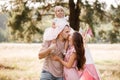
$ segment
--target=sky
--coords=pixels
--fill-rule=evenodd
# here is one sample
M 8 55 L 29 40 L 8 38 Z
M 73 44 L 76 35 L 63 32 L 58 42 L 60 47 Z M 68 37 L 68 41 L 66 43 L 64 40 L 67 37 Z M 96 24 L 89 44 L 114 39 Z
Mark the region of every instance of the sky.
M 115 7 L 117 7 L 118 4 L 120 4 L 120 0 L 99 0 L 99 2 L 105 2 L 107 5 L 107 9 L 109 9 L 111 4 Z M 96 0 L 87 0 L 90 2 L 94 2 Z M 81 0 L 84 1 L 86 0 Z
M 114 7 L 117 7 L 118 4 L 120 4 L 120 0 L 99 0 L 99 2 L 105 2 L 107 5 L 106 10 L 108 10 L 109 9 L 111 4 L 113 4 Z M 15 4 L 9 5 L 10 4 L 6 1 L 12 1 L 10 0 L 0 0 L 0 5 L 6 4 L 7 5 L 7 9 L 10 10 L 12 8 L 10 7 L 15 8 L 15 6 L 11 6 Z M 41 5 L 38 4 L 40 3 L 35 3 L 37 4 L 33 4 L 27 5 L 33 7 L 34 5 L 35 8 Z M 95 2 L 95 0 L 87 0 L 91 3 Z M 0 6 L 0 12 L 2 7 L 3 6 Z M 53 0 L 47 0 L 50 1 L 55 1 Z M 86 0 L 81 0 L 84 2 Z M 69 0 L 64 0 L 67 1 Z M 77 0 L 73 0 L 75 1 Z M 29 0 L 29 1 L 30 1 L 31 0 Z

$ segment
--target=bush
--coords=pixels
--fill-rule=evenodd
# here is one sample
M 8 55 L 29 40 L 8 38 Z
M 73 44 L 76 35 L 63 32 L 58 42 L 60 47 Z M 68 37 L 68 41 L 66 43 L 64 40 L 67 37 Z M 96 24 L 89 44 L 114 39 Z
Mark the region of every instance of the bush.
M 1 29 L 0 30 L 0 42 L 6 42 L 7 40 L 6 36 L 5 35 L 5 31 Z

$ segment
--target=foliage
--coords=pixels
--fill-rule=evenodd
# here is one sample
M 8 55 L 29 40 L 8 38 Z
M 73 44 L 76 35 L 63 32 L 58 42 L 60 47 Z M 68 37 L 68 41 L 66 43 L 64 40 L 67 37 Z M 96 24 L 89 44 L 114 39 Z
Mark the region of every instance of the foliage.
M 120 28 L 116 28 L 111 24 L 113 23 L 108 23 L 110 24 L 106 24 L 102 25 L 104 24 L 100 25 L 100 27 L 96 28 L 96 32 L 94 33 L 96 33 L 96 37 L 94 37 L 94 42 L 99 43 L 120 43 Z
M 37 9 L 33 15 L 32 10 L 30 10 L 27 6 L 26 8 L 26 3 L 22 2 L 21 3 L 20 5 L 19 3 L 19 8 L 17 10 L 13 10 L 9 12 L 8 27 L 10 31 L 10 35 L 11 33 L 9 40 L 12 41 L 14 40 L 15 43 L 15 41 L 20 42 L 30 42 L 34 41 L 34 37 L 32 37 L 38 33 L 42 34 L 44 32 L 38 28 L 36 24 L 38 23 L 34 23 L 35 19 L 34 21 L 33 17 L 36 16 L 38 17 L 36 18 L 38 22 L 42 19 L 41 18 L 40 13 L 39 15 Z
M 7 40 L 5 34 L 4 29 L 3 31 L 0 27 L 0 42 L 3 42 Z
M 78 2 L 74 3 L 74 0 L 69 0 L 69 4 L 68 6 L 68 2 L 64 2 L 64 0 L 54 0 L 56 1 L 50 0 L 32 0 L 28 1 L 20 0 L 21 1 L 15 0 L 17 1 L 13 1 L 14 5 L 18 7 L 15 8 L 10 11 L 5 11 L 5 7 L 3 7 L 4 10 L 2 11 L 8 13 L 8 25 L 7 23 L 8 28 L 7 28 L 10 35 L 8 39 L 8 41 L 13 42 L 41 42 L 42 40 L 42 35 L 44 31 L 44 29 L 50 25 L 51 25 L 50 22 L 53 17 L 54 17 L 53 8 L 57 5 L 62 5 L 65 9 L 65 14 L 66 12 L 68 16 L 69 14 L 69 21 L 72 28 L 78 31 L 80 27 L 84 27 L 85 28 L 87 26 L 81 26 L 80 24 L 81 22 L 87 24 L 92 29 L 94 36 L 93 42 L 111 42 L 111 43 L 115 42 L 119 42 L 119 36 L 118 38 L 120 23 L 120 7 L 119 3 L 117 7 L 115 7 L 111 5 L 111 9 L 109 11 L 105 10 L 106 3 L 100 3 L 99 0 L 94 0 L 96 1 L 91 4 L 87 1 L 89 0 L 85 0 L 85 2 L 82 2 L 82 0 L 75 0 Z M 97 30 L 98 27 L 99 29 L 102 25 L 103 24 L 107 24 L 111 23 L 113 28 L 109 30 L 105 30 L 103 29 Z M 32 5 L 32 7 L 27 3 L 31 1 L 33 4 L 37 4 L 37 1 L 40 6 L 36 8 L 35 6 L 35 9 Z M 115 29 L 116 27 L 117 29 L 117 30 Z M 112 39 L 114 38 L 115 40 Z M 47 17 L 49 18 L 46 18 Z
M 107 11 L 105 9 L 106 4 L 105 3 L 101 3 L 97 0 L 92 4 L 94 5 L 91 5 L 87 2 L 89 1 L 86 1 L 81 10 L 80 20 L 83 22 L 84 22 L 90 26 L 88 27 L 91 27 L 95 36 L 94 37 L 93 42 L 110 43 L 119 43 L 120 41 L 118 40 L 120 40 L 119 36 L 120 36 L 119 34 L 120 30 L 120 5 L 118 5 L 115 9 L 115 7 L 111 5 L 111 9 Z M 105 27 L 101 27 L 104 26 L 101 24 L 106 24 Z M 111 23 L 113 24 L 108 26 L 106 25 L 111 24 Z M 107 27 L 111 27 L 111 29 L 110 29 Z M 105 28 L 108 28 L 108 29 L 105 30 Z M 103 29 L 100 29 L 101 28 Z
M 61 1 L 63 0 L 60 0 L 60 3 L 58 0 L 54 3 L 52 4 L 56 4 L 54 5 L 51 4 L 53 3 L 49 3 L 45 0 L 41 1 L 42 0 L 38 1 L 40 0 L 34 1 L 25 1 L 23 0 L 17 1 L 18 0 L 12 2 L 11 0 L 11 4 L 14 3 L 14 6 L 18 6 L 17 7 L 10 10 L 11 11 L 5 11 L 4 9 L 4 12 L 8 13 L 8 24 L 7 24 L 10 36 L 9 36 L 8 40 L 11 42 L 41 42 L 42 40 L 42 35 L 44 30 L 46 26 L 43 26 L 44 23 L 42 23 L 42 17 L 49 15 L 52 15 L 53 17 L 53 13 L 49 13 L 53 11 L 54 10 L 50 8 L 53 7 L 55 7 L 53 6 L 63 3 L 63 4 L 65 3 Z M 34 5 L 37 1 L 38 2 L 44 3 L 39 6 L 40 7 L 35 8 L 32 6 L 31 8 L 29 4 L 28 4 L 29 2 L 33 2 Z M 44 21 L 46 23 L 47 21 L 48 20 Z
M 104 18 L 105 14 L 104 16 L 105 12 L 102 8 L 104 8 L 104 5 L 106 4 L 101 3 L 97 0 L 92 4 L 94 5 L 90 5 L 88 1 L 85 1 L 85 4 L 83 4 L 83 9 L 82 7 L 80 18 L 82 22 L 84 22 L 89 25 L 89 28 L 90 26 L 92 30 L 94 35 L 95 35 L 95 26 L 94 25 L 98 24 L 103 21 L 104 21 Z
M 114 30 L 110 30 L 109 33 L 109 38 L 111 43 L 120 43 L 120 29 L 112 29 Z
M 112 18 L 112 22 L 113 28 L 111 31 L 110 29 L 109 36 L 111 43 L 120 43 L 120 5 L 118 5 L 115 9 L 115 7 L 111 5 L 111 13 L 110 13 Z

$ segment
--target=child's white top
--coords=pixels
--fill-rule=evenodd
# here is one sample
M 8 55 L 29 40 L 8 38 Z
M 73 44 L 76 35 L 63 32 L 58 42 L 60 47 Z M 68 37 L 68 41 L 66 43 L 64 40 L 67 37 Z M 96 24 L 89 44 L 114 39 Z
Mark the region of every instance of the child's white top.
M 67 22 L 67 17 L 62 17 L 64 18 L 54 18 L 53 20 L 53 24 L 54 22 L 57 28 L 59 24 L 64 21 L 65 22 Z

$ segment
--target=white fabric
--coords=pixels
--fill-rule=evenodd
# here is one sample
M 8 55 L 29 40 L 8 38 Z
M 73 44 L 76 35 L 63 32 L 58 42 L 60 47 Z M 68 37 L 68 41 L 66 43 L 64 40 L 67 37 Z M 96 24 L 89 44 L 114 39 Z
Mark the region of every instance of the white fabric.
M 89 49 L 88 46 L 85 46 L 85 54 L 86 60 L 86 64 L 94 64 L 94 62 Z
M 65 27 L 67 24 L 69 27 L 69 23 L 66 21 L 61 21 L 63 20 L 59 21 L 59 23 L 57 23 L 57 27 L 55 29 L 51 27 L 46 29 L 43 35 L 43 41 L 47 41 L 56 39 L 59 34 Z
M 62 17 L 64 18 L 54 18 L 53 20 L 53 24 L 54 22 L 56 26 L 60 26 L 58 25 L 62 22 L 67 22 L 67 21 L 66 17 Z
M 52 40 L 55 35 L 54 34 L 55 29 L 51 27 L 50 27 L 46 29 L 45 30 L 45 31 L 43 35 L 43 41 L 45 41 L 48 40 L 46 41 Z

